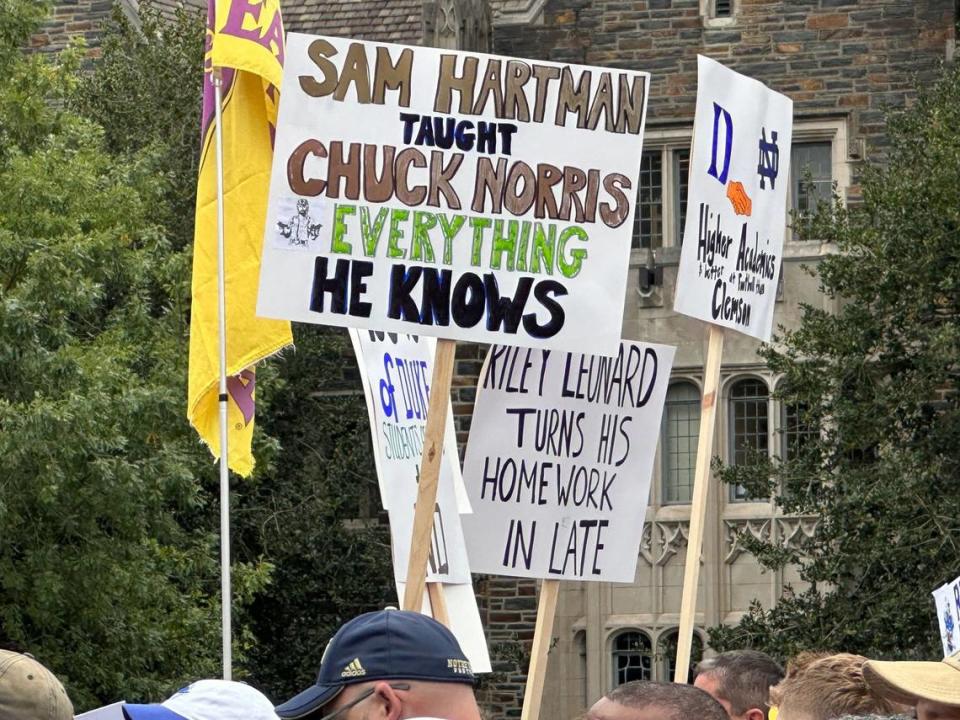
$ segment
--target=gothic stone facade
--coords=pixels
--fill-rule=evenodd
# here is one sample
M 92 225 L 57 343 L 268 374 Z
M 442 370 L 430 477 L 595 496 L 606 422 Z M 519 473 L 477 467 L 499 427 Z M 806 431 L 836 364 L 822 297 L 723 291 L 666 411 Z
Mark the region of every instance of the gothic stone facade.
M 640 182 L 640 197 L 623 324 L 623 337 L 654 340 L 678 346 L 635 581 L 629 584 L 562 583 L 541 717 L 572 718 L 617 683 L 633 678 L 671 679 L 690 508 L 689 498 L 697 435 L 705 341 L 704 325 L 672 313 L 695 96 L 697 54 L 705 54 L 786 94 L 794 100 L 794 145 L 791 151 L 790 205 L 801 212 L 827 197 L 834 182 L 843 198 L 856 202 L 858 168 L 864 160 L 881 160 L 884 152 L 884 108 L 902 108 L 953 52 L 956 3 L 942 0 L 500 0 L 494 13 L 493 52 L 524 57 L 648 70 L 653 76 Z M 741 533 L 790 543 L 815 530 L 816 518 L 782 518 L 769 501 L 747 501 L 736 489 L 713 483 L 710 489 L 696 621 L 701 641 L 706 627 L 738 621 L 754 600 L 770 608 L 789 586 L 802 587 L 796 571 L 766 572 L 739 544 Z M 749 449 L 782 457 L 802 438 L 791 411 L 771 398 L 777 381 L 757 358 L 758 343 L 738 333 L 726 333 L 714 453 L 728 463 L 748 461 Z M 774 325 L 797 326 L 801 303 L 830 307 L 802 265 L 813 264 L 831 248 L 826 243 L 797 241 L 788 233 Z M 529 648 L 529 607 L 524 582 L 509 596 L 499 582 L 488 595 L 488 626 L 492 643 L 509 641 L 511 631 L 521 649 Z M 518 703 L 505 693 L 491 693 L 492 718 L 519 717 Z M 503 668 L 506 687 L 515 687 L 522 679 L 522 665 Z M 799 183 L 805 168 L 811 173 L 813 188 Z M 462 399 L 465 412 L 472 394 Z

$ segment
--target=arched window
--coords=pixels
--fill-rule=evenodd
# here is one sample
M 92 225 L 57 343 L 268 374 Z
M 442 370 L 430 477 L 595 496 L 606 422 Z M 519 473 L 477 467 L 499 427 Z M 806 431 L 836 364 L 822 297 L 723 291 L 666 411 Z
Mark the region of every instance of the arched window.
M 671 385 L 668 389 L 664 413 L 661 453 L 662 457 L 663 491 L 664 503 L 690 503 L 692 495 L 701 410 L 700 392 L 696 386 L 688 382 L 680 382 Z
M 737 381 L 730 389 L 730 461 L 735 465 L 748 465 L 755 461 L 756 455 L 766 455 L 768 451 L 768 391 L 766 385 L 758 379 L 751 378 Z M 746 489 L 739 485 L 731 488 L 731 501 L 747 500 Z
M 651 680 L 653 673 L 653 656 L 651 639 L 646 634 L 638 631 L 625 631 L 614 637 L 612 654 L 613 676 L 613 687 L 635 680 Z
M 679 631 L 674 630 L 662 635 L 658 642 L 657 658 L 660 677 L 657 679 L 667 682 L 673 682 L 676 670 L 676 660 Z M 702 660 L 703 652 L 703 641 L 695 631 L 692 640 L 689 668 L 687 678 L 688 683 L 692 682 L 694 668 Z

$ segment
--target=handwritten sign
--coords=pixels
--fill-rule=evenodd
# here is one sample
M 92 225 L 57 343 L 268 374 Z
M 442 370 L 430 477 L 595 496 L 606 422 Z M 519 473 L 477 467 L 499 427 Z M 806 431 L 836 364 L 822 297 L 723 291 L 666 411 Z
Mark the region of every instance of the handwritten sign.
M 481 379 L 464 465 L 464 479 L 475 514 L 462 518 L 473 572 L 541 578 L 633 582 L 664 402 L 675 349 L 662 345 L 622 342 L 615 357 L 606 357 L 501 346 L 492 346 Z
M 943 648 L 945 658 L 960 650 L 960 576 L 952 582 L 945 584 L 933 592 Z
M 408 563 L 435 348 L 435 341 L 403 335 L 370 332 L 350 331 L 366 399 L 383 506 L 388 511 L 396 583 L 405 581 Z M 454 432 L 448 429 L 439 481 L 427 575 L 428 582 L 472 583 L 460 518 L 455 485 L 462 485 Z
M 771 336 L 776 292 L 781 269 L 792 136 L 792 101 L 755 80 L 739 74 L 703 56 L 698 57 L 698 90 L 687 208 L 674 310 L 767 341 Z
M 266 317 L 449 338 L 571 350 L 588 346 L 612 355 L 619 341 L 649 82 L 647 73 L 290 33 L 287 44 L 261 271 L 258 314 Z
M 113 704 L 79 714 L 75 716 L 75 720 L 126 720 L 122 708 L 125 702 L 121 701 Z

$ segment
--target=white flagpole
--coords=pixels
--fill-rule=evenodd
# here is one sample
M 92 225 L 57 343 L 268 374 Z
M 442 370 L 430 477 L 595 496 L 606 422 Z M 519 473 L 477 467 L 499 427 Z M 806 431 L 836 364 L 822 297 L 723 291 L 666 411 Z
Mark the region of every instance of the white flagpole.
M 220 497 L 221 545 L 221 584 L 223 679 L 232 680 L 232 641 L 231 618 L 232 596 L 231 592 L 229 482 L 228 455 L 228 401 L 226 371 L 225 261 L 224 238 L 222 127 L 222 77 L 220 68 L 214 68 L 212 78 L 215 94 L 215 130 L 216 152 L 217 198 L 218 281 L 219 365 Z

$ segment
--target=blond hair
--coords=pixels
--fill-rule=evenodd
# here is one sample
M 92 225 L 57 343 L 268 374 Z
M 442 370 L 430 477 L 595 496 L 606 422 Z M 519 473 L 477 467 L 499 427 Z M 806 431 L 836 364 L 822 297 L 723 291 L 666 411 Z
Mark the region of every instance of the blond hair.
M 845 715 L 889 714 L 899 711 L 901 707 L 875 693 L 864 679 L 863 668 L 868 659 L 859 655 L 847 654 L 802 653 L 788 663 L 786 678 L 770 690 L 770 703 L 779 707 L 781 714 L 793 716 L 807 716 L 813 720 L 833 720 Z

